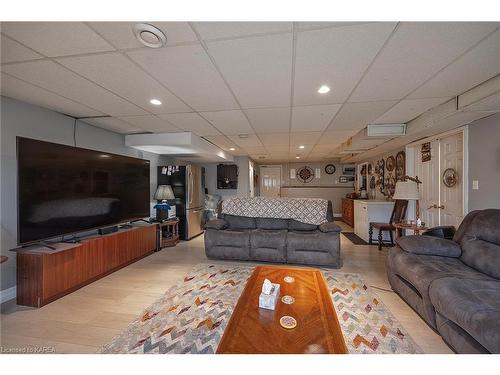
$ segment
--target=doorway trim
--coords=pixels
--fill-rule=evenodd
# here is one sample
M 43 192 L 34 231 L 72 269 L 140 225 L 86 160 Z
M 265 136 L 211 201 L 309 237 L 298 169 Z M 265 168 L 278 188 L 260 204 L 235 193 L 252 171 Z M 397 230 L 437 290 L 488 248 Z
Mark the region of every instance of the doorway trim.
M 469 210 L 468 209 L 469 204 L 468 200 L 469 192 L 469 173 L 468 169 L 469 163 L 469 152 L 468 147 L 469 141 L 469 125 L 465 125 L 439 134 L 424 138 L 418 140 L 408 144 L 405 146 L 406 162 L 406 174 L 410 176 L 415 176 L 415 163 L 416 147 L 423 143 L 441 139 L 445 137 L 461 133 L 463 138 L 462 146 L 463 158 L 463 174 L 462 178 L 463 184 L 462 194 L 463 208 L 463 216 L 465 217 Z M 409 201 L 407 213 L 409 219 L 415 219 L 416 215 L 416 206 L 414 201 Z M 439 153 L 439 159 L 441 156 Z
M 260 164 L 262 165 L 258 165 L 259 169 L 259 196 L 261 196 L 262 192 L 262 190 L 260 184 L 262 183 L 263 179 L 263 175 L 261 169 L 262 167 L 266 168 L 267 167 L 279 167 L 280 171 L 280 192 L 279 196 L 281 197 L 281 189 L 283 185 L 283 166 L 280 164 Z

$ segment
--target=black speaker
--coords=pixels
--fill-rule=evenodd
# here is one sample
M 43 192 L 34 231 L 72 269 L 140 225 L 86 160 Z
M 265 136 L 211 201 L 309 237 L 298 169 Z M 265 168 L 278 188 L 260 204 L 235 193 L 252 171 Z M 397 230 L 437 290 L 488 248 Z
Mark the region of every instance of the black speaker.
M 118 231 L 118 226 L 114 225 L 116 226 L 112 226 L 98 229 L 98 233 L 99 235 L 103 235 L 113 233 Z

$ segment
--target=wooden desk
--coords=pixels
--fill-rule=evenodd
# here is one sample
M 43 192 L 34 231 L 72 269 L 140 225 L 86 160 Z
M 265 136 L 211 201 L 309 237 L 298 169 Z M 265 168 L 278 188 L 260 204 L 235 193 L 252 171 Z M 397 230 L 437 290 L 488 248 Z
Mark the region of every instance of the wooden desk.
M 233 312 L 217 350 L 217 353 L 262 354 L 271 354 L 286 353 L 290 354 L 313 353 L 347 353 L 347 349 L 336 313 L 332 303 L 330 294 L 323 276 L 319 270 L 310 268 L 296 268 L 273 266 L 257 266 L 250 278 Z M 262 284 L 265 278 L 281 285 L 280 297 L 275 310 L 268 310 L 259 308 L 259 300 Z M 279 319 L 285 315 L 289 315 L 297 319 L 297 327 L 289 330 L 280 326 Z M 280 298 L 285 295 L 289 295 L 295 298 L 295 302 L 290 305 L 284 304 Z M 291 276 L 295 278 L 294 282 L 289 284 L 283 280 L 285 276 Z

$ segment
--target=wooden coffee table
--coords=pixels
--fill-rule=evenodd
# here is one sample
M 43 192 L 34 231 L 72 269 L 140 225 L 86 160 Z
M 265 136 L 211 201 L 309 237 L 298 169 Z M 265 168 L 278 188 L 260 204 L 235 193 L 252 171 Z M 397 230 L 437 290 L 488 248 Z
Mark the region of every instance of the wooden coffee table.
M 347 353 L 347 349 L 330 294 L 323 276 L 319 269 L 307 268 L 296 268 L 273 266 L 258 266 L 250 277 L 229 321 L 216 353 L 263 354 L 270 354 L 287 353 L 291 354 L 310 353 Z M 262 284 L 265 278 L 281 285 L 279 300 L 274 311 L 270 310 L 259 308 L 259 296 L 261 292 Z M 296 328 L 286 329 L 281 326 L 279 320 L 284 315 L 293 316 L 297 321 Z M 285 295 L 289 295 L 295 298 L 295 302 L 290 305 L 284 304 L 280 298 Z M 285 276 L 291 276 L 296 280 L 292 283 L 287 283 L 283 280 Z

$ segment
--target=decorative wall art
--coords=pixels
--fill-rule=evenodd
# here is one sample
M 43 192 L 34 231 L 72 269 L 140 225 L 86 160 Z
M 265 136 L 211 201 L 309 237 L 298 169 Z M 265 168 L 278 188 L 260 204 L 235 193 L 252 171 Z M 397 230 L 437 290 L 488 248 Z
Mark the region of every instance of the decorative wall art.
M 384 181 L 385 175 L 385 163 L 384 159 L 379 159 L 375 164 L 374 173 L 375 171 L 376 179 L 376 185 L 381 193 L 384 194 L 384 185 L 385 179 Z
M 456 185 L 458 181 L 458 174 L 456 170 L 452 168 L 447 168 L 443 173 L 442 179 L 445 186 L 448 187 L 452 187 Z
M 396 158 L 396 168 L 395 172 L 397 181 L 402 181 L 405 175 L 406 175 L 405 164 L 405 151 L 401 151 L 397 153 Z
M 392 155 L 388 157 L 386 161 L 386 168 L 388 172 L 392 172 L 394 170 L 395 166 L 395 159 Z
M 312 181 L 314 178 L 314 173 L 313 169 L 307 166 L 306 166 L 299 168 L 297 172 L 297 178 L 300 182 L 304 183 L 308 183 Z
M 330 175 L 335 173 L 336 169 L 335 165 L 331 164 L 327 164 L 325 167 L 325 172 Z
M 430 142 L 426 142 L 421 145 L 421 158 L 422 162 L 426 162 L 431 160 L 431 144 Z

